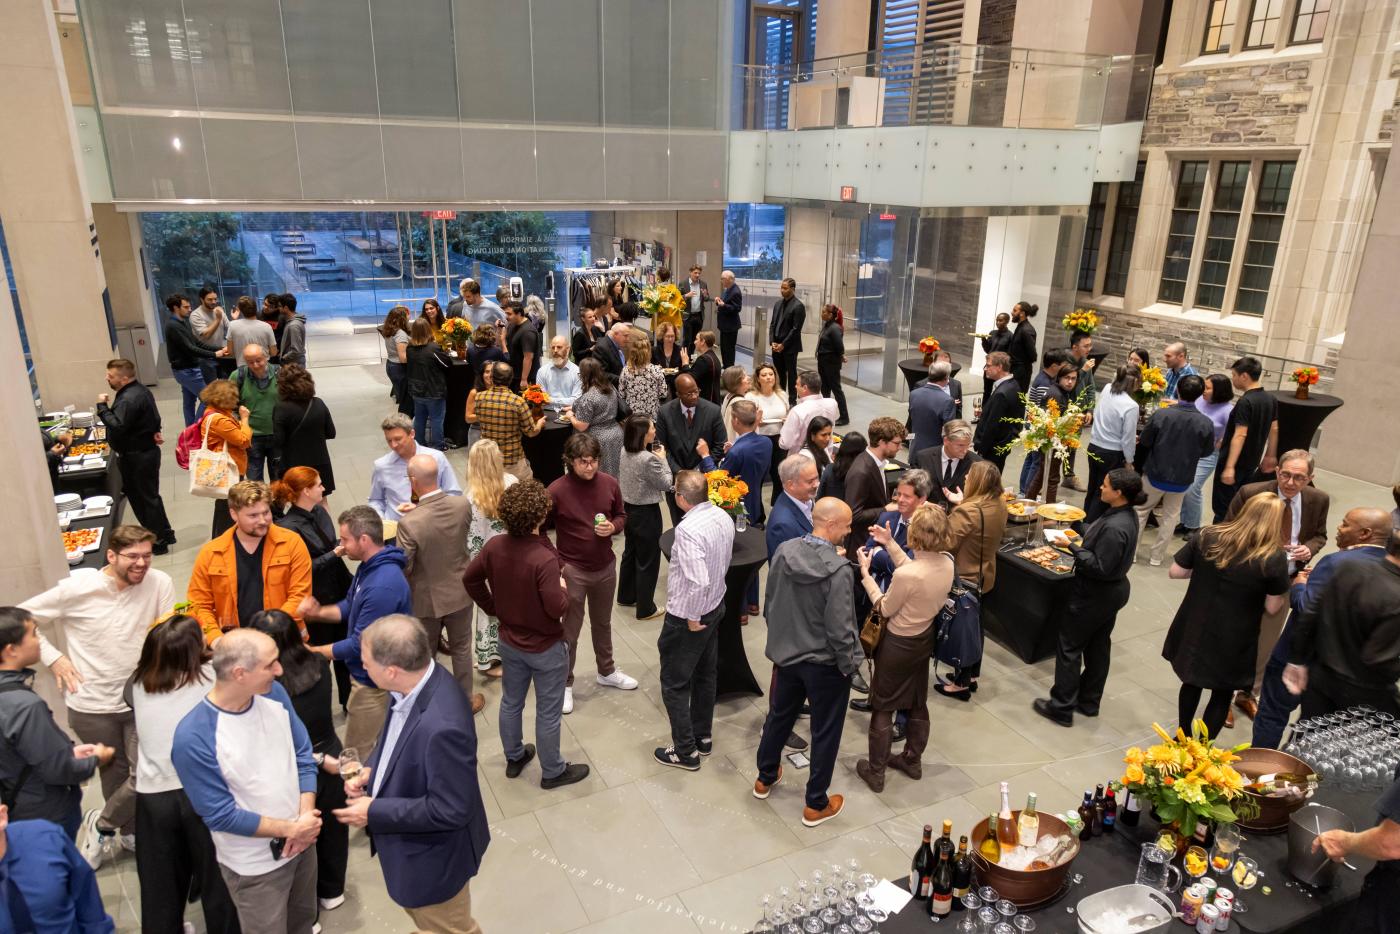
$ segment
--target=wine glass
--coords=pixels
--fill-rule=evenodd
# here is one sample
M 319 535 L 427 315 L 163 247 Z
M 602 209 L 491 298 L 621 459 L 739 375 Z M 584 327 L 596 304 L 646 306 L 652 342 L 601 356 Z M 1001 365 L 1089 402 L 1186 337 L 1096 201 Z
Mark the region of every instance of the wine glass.
M 1254 888 L 1263 874 L 1259 871 L 1257 861 L 1251 857 L 1240 855 L 1236 860 L 1232 873 L 1232 879 L 1235 885 L 1236 895 L 1233 911 L 1237 913 L 1243 913 L 1249 910 L 1239 893 Z
M 996 910 L 1002 922 L 1010 923 L 1014 917 L 1018 914 L 1019 909 L 1014 903 L 1006 899 L 1001 899 L 995 903 Z
M 1194 880 L 1201 878 L 1206 873 L 1208 866 L 1208 857 L 1205 849 L 1198 845 L 1192 845 L 1187 850 L 1183 858 L 1183 867 L 1188 875 Z
M 996 902 L 1000 899 L 1000 895 L 994 887 L 990 885 L 983 885 L 977 891 L 978 896 L 980 897 L 985 906 L 994 906 Z
M 1036 930 L 1036 923 L 1034 919 L 1027 915 L 1023 914 L 1018 914 L 1013 921 L 1013 926 L 1019 934 L 1029 934 Z
M 1238 830 L 1231 825 L 1222 825 L 1216 830 L 1215 841 L 1210 854 L 1210 868 L 1212 872 L 1219 874 L 1227 873 L 1233 864 L 1235 855 L 1239 845 L 1240 837 Z
M 363 769 L 358 750 L 353 747 L 344 747 L 339 755 L 340 775 L 343 781 L 348 784 L 356 779 Z

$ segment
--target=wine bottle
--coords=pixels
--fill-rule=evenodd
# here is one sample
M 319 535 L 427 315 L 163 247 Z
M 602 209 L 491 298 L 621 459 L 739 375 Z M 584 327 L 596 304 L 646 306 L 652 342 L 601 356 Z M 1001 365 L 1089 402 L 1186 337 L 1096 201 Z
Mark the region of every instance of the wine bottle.
M 1104 804 L 1103 785 L 1098 785 L 1091 803 L 1092 813 L 1091 836 L 1101 836 L 1103 832 L 1103 818 Z
M 922 843 L 913 858 L 909 880 L 909 891 L 915 899 L 926 900 L 931 893 L 931 882 L 934 866 L 934 855 L 931 847 L 932 829 L 931 825 L 925 825 Z
M 1015 848 L 1017 841 L 1017 832 L 1009 801 L 1009 782 L 1000 782 L 1000 788 L 1001 800 L 1000 809 L 998 813 L 996 831 L 998 840 L 1003 849 Z
M 946 853 L 951 861 L 955 850 L 954 845 L 951 839 L 952 821 L 948 819 L 944 819 L 942 827 L 942 833 L 934 845 L 934 864 L 935 866 L 940 855 Z
M 1028 794 L 1026 807 L 1021 812 L 1018 819 L 1018 845 L 1026 847 L 1035 847 L 1038 838 L 1039 824 L 1039 817 L 1036 810 L 1036 794 L 1032 792 Z
M 968 839 L 965 835 L 960 837 L 957 853 L 953 868 L 953 890 L 952 909 L 959 912 L 965 908 L 962 899 L 969 893 L 972 885 L 973 865 L 968 850 Z
M 999 863 L 1001 856 L 1001 847 L 996 833 L 997 815 L 993 813 L 988 816 L 986 831 L 979 843 L 979 854 L 988 862 L 992 864 Z
M 1138 825 L 1140 817 L 1141 805 L 1138 797 L 1125 788 L 1123 807 L 1117 818 L 1117 822 L 1121 822 L 1124 826 L 1133 827 Z
M 953 886 L 953 879 L 952 860 L 946 852 L 939 853 L 932 881 L 932 890 L 929 902 L 929 912 L 931 916 L 941 918 L 948 915 L 951 910 Z
M 1118 809 L 1114 789 L 1110 787 L 1106 791 L 1106 797 L 1104 805 L 1103 822 L 1103 828 L 1105 833 L 1112 833 L 1116 824 Z
M 1081 840 L 1091 839 L 1094 811 L 1091 792 L 1086 791 L 1082 802 L 1078 810 L 1082 825 L 1079 836 Z

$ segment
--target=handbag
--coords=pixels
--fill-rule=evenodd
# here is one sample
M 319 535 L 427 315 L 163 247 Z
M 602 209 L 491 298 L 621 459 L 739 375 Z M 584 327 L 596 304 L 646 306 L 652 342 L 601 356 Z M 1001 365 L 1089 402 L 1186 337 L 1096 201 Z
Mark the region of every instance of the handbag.
M 872 658 L 885 630 L 888 621 L 886 617 L 882 615 L 877 607 L 872 607 L 860 631 L 859 640 L 866 656 Z
M 959 669 L 970 667 L 980 662 L 983 652 L 983 641 L 980 620 L 981 588 L 983 582 L 979 564 L 978 584 L 955 577 L 946 602 L 935 621 L 936 637 L 935 660 Z M 985 514 L 979 505 L 981 525 L 979 542 L 985 538 Z
M 201 447 L 191 452 L 189 460 L 190 477 L 189 492 L 195 496 L 216 499 L 226 499 L 230 489 L 239 479 L 238 467 L 226 450 L 213 451 L 208 448 L 207 437 L 210 424 L 214 416 L 212 413 L 204 418 Z

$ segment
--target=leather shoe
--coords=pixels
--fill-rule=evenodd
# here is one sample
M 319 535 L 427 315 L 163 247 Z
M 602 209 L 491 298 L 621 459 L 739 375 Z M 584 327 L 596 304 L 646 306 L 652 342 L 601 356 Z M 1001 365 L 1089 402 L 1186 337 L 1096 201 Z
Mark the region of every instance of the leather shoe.
M 1234 699 L 1234 706 L 1246 716 L 1249 720 L 1254 720 L 1257 715 L 1258 709 L 1257 701 L 1249 694 L 1241 692 L 1236 692 Z
M 861 712 L 869 712 L 873 708 L 871 703 L 868 699 L 858 698 L 854 698 L 849 703 L 850 710 Z
M 851 676 L 851 690 L 858 693 L 864 694 L 868 694 L 870 689 L 868 683 L 861 672 L 858 670 Z
M 535 757 L 536 749 L 534 745 L 528 743 L 523 745 L 524 753 L 519 759 L 513 760 L 507 759 L 506 768 L 506 778 L 515 778 L 519 776 L 527 764 Z
M 799 750 L 803 750 L 808 748 L 808 742 L 794 732 L 790 734 L 784 744 L 788 748 Z
M 1091 708 L 1084 706 L 1076 706 L 1076 712 L 1084 716 L 1092 718 L 1099 716 L 1099 710 L 1097 707 Z
M 966 689 L 955 691 L 950 690 L 943 684 L 937 683 L 933 686 L 936 693 L 942 696 L 957 700 L 961 702 L 970 702 L 972 690 Z
M 1229 729 L 1233 729 L 1235 725 L 1235 718 L 1233 710 L 1227 710 L 1227 715 L 1224 728 Z
M 1033 710 L 1041 716 L 1063 727 L 1070 727 L 1074 724 L 1072 714 L 1061 713 L 1051 706 L 1050 701 L 1044 698 L 1038 698 L 1033 703 Z
M 471 697 L 471 704 L 473 714 L 479 713 L 485 706 L 485 701 L 484 694 L 480 693 L 474 693 Z

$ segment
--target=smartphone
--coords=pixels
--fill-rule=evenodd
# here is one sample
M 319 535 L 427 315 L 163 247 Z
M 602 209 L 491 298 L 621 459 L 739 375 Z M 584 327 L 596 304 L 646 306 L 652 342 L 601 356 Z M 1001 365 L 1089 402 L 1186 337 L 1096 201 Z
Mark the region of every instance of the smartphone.
M 800 751 L 788 753 L 786 757 L 791 764 L 798 769 L 806 769 L 810 765 L 810 761 L 806 755 Z
M 275 860 L 281 860 L 286 843 L 286 838 L 274 838 L 269 841 L 269 846 L 272 854 Z

